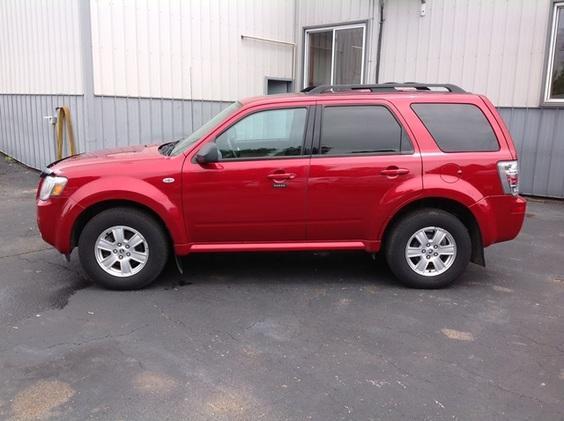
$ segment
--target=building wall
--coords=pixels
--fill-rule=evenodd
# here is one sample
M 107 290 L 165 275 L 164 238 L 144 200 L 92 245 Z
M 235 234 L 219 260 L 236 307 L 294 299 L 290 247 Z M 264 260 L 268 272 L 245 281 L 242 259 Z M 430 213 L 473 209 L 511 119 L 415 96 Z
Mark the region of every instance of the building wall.
M 523 193 L 541 196 L 564 198 L 564 108 L 500 108 L 499 110 L 511 133 L 519 154 L 520 176 L 520 188 Z
M 265 77 L 292 78 L 292 47 L 241 38 L 241 34 L 294 42 L 295 0 L 244 0 L 240 1 L 224 0 L 177 0 L 137 1 L 91 0 L 94 83 L 95 95 L 164 98 L 174 98 L 223 101 L 233 101 L 241 97 L 264 94 Z
M 76 0 L 2 0 L 0 4 L 0 94 L 42 94 L 53 95 L 82 94 L 82 76 L 80 42 L 78 19 L 78 4 Z
M 81 151 L 90 150 L 85 143 L 86 137 L 85 133 L 84 106 L 83 96 L 75 95 L 41 95 L 19 94 L 0 94 L 0 151 L 33 168 L 42 168 L 48 163 L 55 160 L 54 127 L 45 120 L 43 116 L 52 115 L 55 107 L 64 104 L 72 108 L 74 128 L 77 144 L 77 150 Z
M 386 4 L 380 81 L 405 81 L 448 82 L 458 84 L 469 91 L 486 94 L 497 107 L 538 107 L 540 103 L 551 0 L 426 0 L 426 16 L 420 17 L 421 2 L 417 0 L 387 0 Z

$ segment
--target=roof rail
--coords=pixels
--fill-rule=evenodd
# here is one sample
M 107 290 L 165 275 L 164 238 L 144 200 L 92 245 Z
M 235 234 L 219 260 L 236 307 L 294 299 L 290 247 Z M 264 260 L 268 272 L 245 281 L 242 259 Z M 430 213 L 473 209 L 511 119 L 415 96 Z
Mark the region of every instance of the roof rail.
M 354 84 L 332 85 L 321 85 L 314 87 L 307 88 L 302 91 L 308 94 L 318 94 L 326 92 L 336 92 L 352 90 L 369 90 L 372 92 L 390 92 L 413 91 L 440 91 L 440 89 L 452 93 L 465 93 L 466 91 L 456 85 L 450 84 L 432 84 L 411 82 L 403 83 L 388 82 L 390 83 L 376 84 Z

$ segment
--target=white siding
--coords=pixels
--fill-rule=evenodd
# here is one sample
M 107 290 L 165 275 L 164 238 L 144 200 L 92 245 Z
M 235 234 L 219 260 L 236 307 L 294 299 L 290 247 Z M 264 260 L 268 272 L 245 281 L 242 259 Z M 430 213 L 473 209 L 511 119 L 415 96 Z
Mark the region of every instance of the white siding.
M 472 92 L 487 94 L 496 106 L 529 107 L 539 106 L 543 81 L 543 70 L 546 47 L 547 29 L 551 0 L 427 0 L 427 13 L 424 18 L 419 15 L 421 4 L 420 0 L 387 0 L 386 4 L 380 81 L 452 82 Z
M 0 93 L 35 94 L 82 94 L 82 79 L 79 30 L 78 25 L 78 0 L 1 0 L 0 5 Z
M 291 78 L 292 74 L 292 47 L 241 39 L 242 34 L 270 38 L 294 43 L 294 0 L 263 1 L 259 0 L 205 0 L 145 0 L 92 0 L 91 5 L 93 57 L 94 65 L 94 87 L 96 95 L 166 98 L 200 99 L 230 101 L 244 96 L 264 94 L 265 77 Z

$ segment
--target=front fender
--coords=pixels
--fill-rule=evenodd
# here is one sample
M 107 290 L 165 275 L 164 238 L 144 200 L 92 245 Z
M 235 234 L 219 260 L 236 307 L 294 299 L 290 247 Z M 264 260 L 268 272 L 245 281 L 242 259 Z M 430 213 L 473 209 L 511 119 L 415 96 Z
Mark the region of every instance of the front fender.
M 71 252 L 72 231 L 80 215 L 89 208 L 100 203 L 116 200 L 131 202 L 149 208 L 158 215 L 166 227 L 172 239 L 175 246 L 187 244 L 187 240 L 182 211 L 180 207 L 181 199 L 180 186 L 167 185 L 167 191 L 161 190 L 145 180 L 124 176 L 114 176 L 96 179 L 80 187 L 70 195 L 62 211 L 60 221 L 57 238 L 57 248 L 63 252 Z

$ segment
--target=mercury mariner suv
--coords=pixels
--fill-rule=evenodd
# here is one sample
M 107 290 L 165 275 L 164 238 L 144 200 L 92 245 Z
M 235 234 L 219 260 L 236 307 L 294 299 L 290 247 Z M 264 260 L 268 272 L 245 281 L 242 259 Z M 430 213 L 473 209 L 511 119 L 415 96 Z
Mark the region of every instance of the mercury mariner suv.
M 518 195 L 519 176 L 516 150 L 508 130 L 491 102 L 484 96 L 468 93 L 457 86 L 409 83 L 391 84 L 320 86 L 301 93 L 249 98 L 232 104 L 186 138 L 158 145 L 141 145 L 76 155 L 49 165 L 42 173 L 37 193 L 37 220 L 43 239 L 68 257 L 75 246 L 84 270 L 96 283 L 111 289 L 140 289 L 159 277 L 169 257 L 205 252 L 328 250 L 364 250 L 370 253 L 383 252 L 394 275 L 408 287 L 435 288 L 447 286 L 460 276 L 470 261 L 485 266 L 484 247 L 517 237 L 524 219 L 526 201 Z

